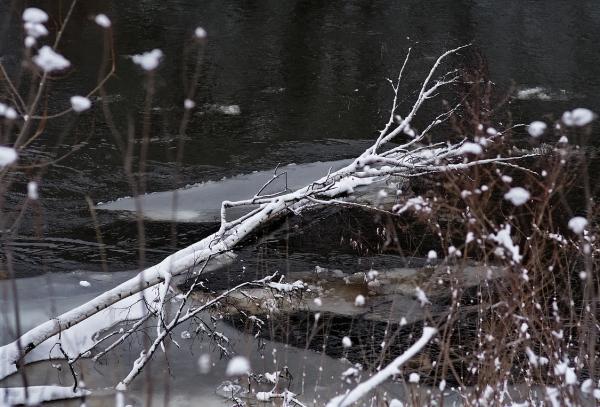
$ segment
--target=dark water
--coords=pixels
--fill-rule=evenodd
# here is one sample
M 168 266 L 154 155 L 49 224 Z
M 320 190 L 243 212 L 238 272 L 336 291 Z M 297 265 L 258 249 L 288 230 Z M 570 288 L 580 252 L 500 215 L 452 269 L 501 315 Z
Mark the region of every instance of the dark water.
M 557 118 L 564 109 L 583 106 L 600 112 L 600 46 L 600 4 L 597 0 L 497 1 L 435 0 L 377 1 L 186 1 L 83 1 L 77 5 L 59 50 L 73 63 L 74 69 L 52 81 L 47 101 L 48 112 L 56 112 L 67 106 L 70 95 L 87 93 L 97 79 L 103 44 L 103 33 L 89 18 L 102 11 L 113 20 L 118 73 L 106 86 L 117 128 L 123 133 L 131 123 L 139 141 L 142 127 L 145 77 L 127 56 L 156 48 L 162 49 L 166 56 L 156 74 L 156 95 L 152 102 L 150 146 L 146 172 L 147 191 L 159 191 L 239 173 L 272 168 L 279 163 L 321 161 L 351 157 L 360 152 L 385 119 L 393 95 L 385 78 L 396 76 L 408 47 L 414 48 L 402 94 L 403 106 L 408 106 L 429 65 L 443 50 L 470 42 L 486 58 L 491 78 L 502 93 L 513 83 L 519 88 L 543 87 L 547 98 L 513 99 L 510 106 L 517 120 L 529 121 L 545 115 Z M 18 235 L 10 247 L 15 254 L 15 267 L 20 276 L 47 270 L 99 269 L 102 260 L 85 197 L 101 202 L 132 194 L 123 172 L 123 156 L 109 130 L 99 106 L 77 118 L 71 116 L 49 123 L 42 137 L 29 150 L 27 160 L 61 155 L 79 145 L 79 150 L 47 171 L 22 173 L 7 196 L 5 212 L 10 218 L 23 202 L 25 181 L 40 175 L 41 207 L 28 211 Z M 136 267 L 136 225 L 99 212 L 99 226 L 111 270 Z M 23 1 L 0 0 L 0 55 L 10 74 L 19 79 L 22 37 L 20 18 Z M 200 24 L 208 32 L 195 99 L 198 106 L 186 132 L 182 166 L 176 164 L 178 132 L 184 96 L 198 46 L 192 41 L 193 29 Z M 173 248 L 170 224 L 147 224 L 148 261 L 158 260 Z M 197 240 L 212 230 L 215 225 L 178 225 L 177 247 Z M 32 2 L 49 11 L 51 31 L 55 32 L 57 17 L 65 14 L 69 1 Z M 241 115 L 223 115 L 214 106 L 239 104 Z M 441 100 L 434 100 L 424 112 L 438 112 Z M 21 88 L 27 90 L 27 79 L 22 77 Z M 418 116 L 417 125 L 427 119 Z

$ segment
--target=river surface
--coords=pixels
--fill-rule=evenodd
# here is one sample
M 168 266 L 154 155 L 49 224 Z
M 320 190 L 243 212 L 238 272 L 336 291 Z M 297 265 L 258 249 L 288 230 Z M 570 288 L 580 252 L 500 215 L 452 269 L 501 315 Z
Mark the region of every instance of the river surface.
M 510 107 L 515 122 L 559 118 L 564 110 L 583 106 L 600 113 L 600 3 L 596 0 L 510 0 L 504 1 L 478 0 L 218 1 L 79 1 L 59 49 L 75 66 L 67 75 L 54 77 L 45 104 L 49 114 L 63 110 L 72 94 L 84 94 L 94 87 L 102 59 L 104 33 L 91 20 L 96 13 L 105 13 L 112 19 L 116 58 L 116 75 L 107 83 L 107 100 L 119 133 L 134 129 L 133 156 L 139 156 L 147 78 L 131 61 L 130 55 L 158 48 L 166 54 L 154 78 L 154 93 L 149 114 L 151 124 L 144 192 L 170 191 L 190 185 L 211 182 L 222 198 L 239 193 L 236 182 L 222 178 L 242 179 L 255 171 L 271 172 L 277 165 L 302 164 L 350 159 L 365 149 L 386 120 L 393 95 L 386 78 L 396 77 L 409 47 L 413 50 L 400 95 L 401 107 L 408 107 L 434 59 L 446 49 L 469 43 L 485 58 L 490 77 L 501 94 L 512 88 Z M 110 129 L 96 98 L 93 109 L 77 117 L 71 115 L 50 121 L 39 139 L 29 147 L 23 159 L 34 161 L 58 157 L 78 147 L 76 151 L 47 170 L 22 173 L 6 196 L 3 212 L 8 219 L 15 219 L 24 199 L 26 181 L 40 177 L 40 203 L 29 208 L 13 238 L 2 242 L 4 253 L 11 252 L 16 276 L 32 278 L 47 273 L 65 273 L 67 279 L 78 273 L 133 270 L 138 267 L 138 237 L 135 221 L 114 211 L 98 211 L 96 222 L 91 219 L 87 196 L 95 204 L 133 195 L 123 167 L 124 156 Z M 300 236 L 297 240 L 306 246 L 294 253 L 247 248 L 240 256 L 263 274 L 272 258 L 271 269 L 291 265 L 303 270 L 339 262 L 350 268 L 362 261 L 348 250 L 318 244 Z M 172 225 L 164 219 L 145 221 L 147 265 L 215 230 L 216 222 L 207 220 Z M 20 75 L 23 37 L 20 16 L 24 6 L 21 1 L 0 0 L 0 56 L 9 73 L 24 90 L 28 81 Z M 197 50 L 201 53 L 200 74 L 194 86 L 196 107 L 184 135 L 178 132 Z M 69 1 L 35 1 L 51 15 L 51 37 L 56 33 L 57 19 L 66 13 Z M 440 112 L 442 98 L 433 100 L 416 120 L 417 126 L 423 125 L 429 114 Z M 193 30 L 200 25 L 209 33 L 205 46 L 193 41 Z M 468 50 L 455 58 L 453 65 L 464 63 Z M 180 164 L 177 160 L 179 139 L 184 141 Z M 366 262 L 382 261 L 375 256 Z

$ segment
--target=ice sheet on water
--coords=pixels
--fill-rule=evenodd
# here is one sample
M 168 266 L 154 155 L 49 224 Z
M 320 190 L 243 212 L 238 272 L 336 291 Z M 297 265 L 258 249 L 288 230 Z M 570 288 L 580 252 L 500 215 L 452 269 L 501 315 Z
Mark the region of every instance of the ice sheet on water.
M 213 222 L 219 219 L 221 202 L 226 200 L 232 201 L 252 198 L 267 181 L 273 178 L 273 169 L 249 174 L 238 175 L 218 181 L 209 181 L 173 191 L 151 193 L 140 197 L 140 203 L 146 218 L 158 221 L 200 222 Z M 340 160 L 338 161 L 317 162 L 305 164 L 283 166 L 278 169 L 278 173 L 287 172 L 287 183 L 288 189 L 294 189 L 302 187 L 308 183 L 327 174 L 329 168 L 338 169 L 348 164 L 351 160 Z M 97 205 L 98 209 L 103 210 L 136 212 L 135 198 L 123 198 L 114 201 Z M 281 191 L 285 188 L 286 179 L 282 176 L 273 182 L 262 194 L 266 194 Z M 232 219 L 243 213 L 244 209 L 228 210 L 228 219 Z M 177 194 L 176 206 L 174 206 L 174 194 Z

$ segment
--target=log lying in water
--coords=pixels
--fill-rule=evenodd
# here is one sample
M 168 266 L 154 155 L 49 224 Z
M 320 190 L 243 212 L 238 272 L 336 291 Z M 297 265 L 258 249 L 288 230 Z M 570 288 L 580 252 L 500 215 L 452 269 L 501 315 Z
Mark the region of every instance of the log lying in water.
M 366 271 L 348 274 L 336 269 L 331 270 L 318 267 L 313 271 L 289 273 L 286 277 L 285 282 L 268 290 L 261 288 L 249 288 L 233 293 L 228 297 L 226 315 L 233 315 L 244 313 L 267 319 L 283 317 L 288 314 L 303 312 L 313 313 L 329 313 L 335 315 L 376 321 L 402 323 L 412 323 L 423 320 L 427 315 L 444 314 L 453 294 L 449 281 L 460 281 L 461 289 L 466 290 L 477 287 L 491 277 L 500 278 L 503 270 L 497 267 L 472 264 L 450 266 L 442 265 L 419 268 L 396 268 L 379 271 L 371 269 Z M 202 303 L 215 296 L 215 292 L 199 291 L 194 294 L 196 299 Z M 426 296 L 421 297 L 419 290 Z

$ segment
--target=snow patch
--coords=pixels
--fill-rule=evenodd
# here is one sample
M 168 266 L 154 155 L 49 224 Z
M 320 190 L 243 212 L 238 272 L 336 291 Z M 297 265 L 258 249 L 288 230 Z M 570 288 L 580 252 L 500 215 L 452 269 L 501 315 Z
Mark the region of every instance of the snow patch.
M 273 282 L 267 283 L 268 287 L 272 288 L 278 291 L 285 292 L 292 292 L 297 290 L 301 290 L 305 288 L 305 284 L 300 280 L 298 280 L 293 283 L 279 283 Z
M 65 359 L 57 344 L 61 344 L 64 351 L 72 358 L 96 345 L 98 338 L 97 333 L 120 322 L 137 320 L 143 317 L 148 311 L 146 307 L 144 298 L 156 298 L 155 286 L 121 300 L 58 334 L 51 337 L 40 344 L 25 357 L 25 364 L 44 360 L 59 359 Z M 20 352 L 16 341 L 0 347 L 0 379 L 16 372 L 16 365 L 11 362 Z
M 221 105 L 216 108 L 219 112 L 225 115 L 239 115 L 241 114 L 241 110 L 239 105 Z
M 1 388 L 1 402 L 3 406 L 24 405 L 39 405 L 44 402 L 69 399 L 83 397 L 91 394 L 91 391 L 79 389 L 74 392 L 72 387 L 66 387 L 54 385 L 50 385 L 46 386 L 28 386 L 26 389 L 22 387 L 6 388 Z M 27 398 L 25 391 L 27 390 Z
M 256 395 L 257 400 L 260 401 L 265 402 L 269 401 L 273 397 L 273 393 L 271 392 L 257 392 Z
M 522 100 L 529 100 L 533 99 L 544 100 L 549 100 L 551 99 L 547 92 L 545 88 L 537 86 L 539 87 L 524 88 L 517 91 L 516 98 Z

